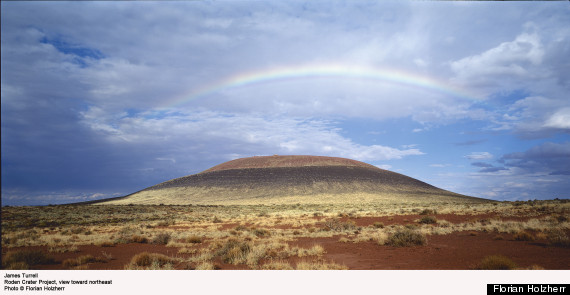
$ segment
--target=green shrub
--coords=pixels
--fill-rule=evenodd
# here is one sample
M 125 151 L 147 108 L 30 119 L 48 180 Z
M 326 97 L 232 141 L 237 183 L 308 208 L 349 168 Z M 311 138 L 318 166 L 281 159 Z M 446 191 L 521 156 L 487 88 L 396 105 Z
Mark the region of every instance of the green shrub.
M 516 264 L 510 259 L 504 256 L 500 255 L 495 255 L 491 256 L 487 256 L 477 265 L 476 269 L 483 270 L 512 270 L 517 268 Z
M 426 237 L 422 234 L 418 232 L 408 229 L 400 230 L 389 236 L 386 244 L 397 247 L 403 247 L 414 246 L 425 245 L 427 242 Z

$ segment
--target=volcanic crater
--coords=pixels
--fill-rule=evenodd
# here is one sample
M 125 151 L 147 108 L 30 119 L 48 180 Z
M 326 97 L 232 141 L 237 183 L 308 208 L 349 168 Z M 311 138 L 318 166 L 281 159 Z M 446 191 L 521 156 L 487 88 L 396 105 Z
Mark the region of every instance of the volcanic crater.
M 281 203 L 336 203 L 356 201 L 361 202 L 373 202 L 399 199 L 403 202 L 417 201 L 468 202 L 480 202 L 485 200 L 466 196 L 443 190 L 416 179 L 362 162 L 345 158 L 316 156 L 279 156 L 275 155 L 241 158 L 223 163 L 199 173 L 170 180 L 153 186 L 133 194 L 104 202 L 108 204 L 248 204 Z

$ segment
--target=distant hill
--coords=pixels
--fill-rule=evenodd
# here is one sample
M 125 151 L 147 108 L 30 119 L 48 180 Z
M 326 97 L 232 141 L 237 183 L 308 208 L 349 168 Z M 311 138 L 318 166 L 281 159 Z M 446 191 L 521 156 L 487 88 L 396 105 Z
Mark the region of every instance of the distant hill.
M 98 204 L 200 204 L 208 205 L 253 204 L 285 204 L 308 203 L 314 204 L 335 203 L 381 203 L 386 202 L 395 203 L 464 203 L 483 202 L 488 200 L 461 195 L 438 188 L 416 179 L 355 160 L 343 158 L 316 156 L 264 156 L 237 159 L 223 163 L 199 173 L 170 180 L 124 197 L 96 202 Z

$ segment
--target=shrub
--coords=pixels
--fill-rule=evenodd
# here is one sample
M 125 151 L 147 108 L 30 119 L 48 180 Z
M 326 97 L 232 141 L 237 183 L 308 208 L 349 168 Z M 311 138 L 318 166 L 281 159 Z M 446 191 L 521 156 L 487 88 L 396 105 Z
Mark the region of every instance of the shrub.
M 202 243 L 202 238 L 198 236 L 194 235 L 192 236 L 191 236 L 185 239 L 186 244 L 187 243 L 191 243 L 195 244 Z
M 220 256 L 225 263 L 237 264 L 245 262 L 247 254 L 251 251 L 251 244 L 244 242 L 240 242 L 234 239 L 229 239 L 222 247 L 221 249 L 216 252 L 216 256 Z
M 389 236 L 386 244 L 397 247 L 405 247 L 412 246 L 425 245 L 427 241 L 425 236 L 418 232 L 408 229 L 400 230 Z
M 112 241 L 104 241 L 100 243 L 99 242 L 98 246 L 103 247 L 114 247 L 115 245 L 116 244 Z
M 516 264 L 510 259 L 504 256 L 500 255 L 495 255 L 491 256 L 487 256 L 477 265 L 476 269 L 483 270 L 512 270 L 517 268 Z
M 159 222 L 155 225 L 161 227 L 167 227 L 171 225 L 174 225 L 175 223 L 175 221 L 171 220 L 164 220 Z
M 198 270 L 214 270 L 215 268 L 214 264 L 212 262 L 208 261 L 203 261 L 205 262 L 200 262 L 196 267 L 195 269 Z
M 171 234 L 169 233 L 160 233 L 156 236 L 155 236 L 152 242 L 154 244 L 165 245 L 169 242 L 171 238 Z
M 424 216 L 417 222 L 424 224 L 433 224 L 437 223 L 437 219 L 433 216 Z
M 514 240 L 519 241 L 533 241 L 534 239 L 534 237 L 529 233 L 525 231 L 520 231 L 514 235 Z
M 263 270 L 293 270 L 293 269 L 290 264 L 286 261 L 278 260 L 274 261 L 272 261 L 262 265 L 261 268 Z
M 356 229 L 356 224 L 353 220 L 349 220 L 345 222 L 343 222 L 338 219 L 330 219 L 324 222 L 324 224 L 326 229 L 336 231 L 343 231 L 352 230 Z
M 384 224 L 381 222 L 375 222 L 373 225 L 374 228 L 384 228 Z
M 425 209 L 418 214 L 420 215 L 426 215 L 433 214 L 437 214 L 436 210 L 434 209 Z
M 570 240 L 564 230 L 560 229 L 552 229 L 547 232 L 547 239 L 552 245 L 562 247 L 570 247 Z
M 340 265 L 333 262 L 315 261 L 311 262 L 303 261 L 299 261 L 296 266 L 297 271 L 298 270 L 344 270 L 349 269 L 344 265 Z
M 252 233 L 256 235 L 258 237 L 265 237 L 270 236 L 270 232 L 266 229 L 253 229 Z
M 30 266 L 46 264 L 54 264 L 54 259 L 42 251 L 40 250 L 17 250 L 15 251 L 10 251 L 4 256 L 3 262 L 6 267 L 11 267 L 20 266 L 24 267 L 25 265 Z
M 142 252 L 132 257 L 131 262 L 125 267 L 129 269 L 154 268 L 158 269 L 161 268 L 170 268 L 174 260 L 166 255 L 155 253 Z
M 134 235 L 130 237 L 128 241 L 130 243 L 148 243 L 148 238 L 145 237 L 140 235 Z

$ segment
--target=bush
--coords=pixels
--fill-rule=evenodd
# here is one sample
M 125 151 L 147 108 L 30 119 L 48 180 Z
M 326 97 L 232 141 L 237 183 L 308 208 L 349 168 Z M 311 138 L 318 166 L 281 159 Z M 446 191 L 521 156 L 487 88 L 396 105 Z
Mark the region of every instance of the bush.
M 418 232 L 407 229 L 400 230 L 389 236 L 386 244 L 397 247 L 403 247 L 414 246 L 425 245 L 427 241 L 425 236 Z
M 192 236 L 191 236 L 185 239 L 186 243 L 191 243 L 195 244 L 202 243 L 202 238 L 198 236 L 194 235 Z
M 172 262 L 173 264 L 175 260 L 165 255 L 157 253 L 152 253 L 144 252 L 138 254 L 133 257 L 129 263 L 126 268 L 130 269 L 147 268 L 159 269 L 160 268 L 171 268 Z
M 564 230 L 560 229 L 552 229 L 547 232 L 547 239 L 553 246 L 566 247 L 570 247 L 570 240 Z
M 432 209 L 434 210 L 430 209 L 425 209 L 418 214 L 420 215 L 426 215 L 433 214 L 437 214 L 436 210 Z
M 129 238 L 128 242 L 131 243 L 148 243 L 148 238 L 147 238 L 143 236 L 137 235 L 133 235 L 133 236 Z
M 108 260 L 102 257 L 95 257 L 91 255 L 87 254 L 89 255 L 84 255 L 79 257 L 75 259 L 67 259 L 62 262 L 62 266 L 66 269 L 87 269 L 87 268 L 86 264 L 99 262 L 106 263 L 107 261 Z
M 253 229 L 252 233 L 258 237 L 265 237 L 270 236 L 270 232 L 266 229 Z
M 417 222 L 424 224 L 433 224 L 437 223 L 437 219 L 433 216 L 424 216 Z
M 221 249 L 216 252 L 216 256 L 220 256 L 223 262 L 228 263 L 235 264 L 244 263 L 246 259 L 247 254 L 251 251 L 251 247 L 249 243 L 244 242 L 240 242 L 234 239 L 230 239 L 223 245 Z
M 525 231 L 520 231 L 514 235 L 514 240 L 519 241 L 533 241 L 534 239 L 534 237 L 529 233 Z
M 45 264 L 54 264 L 54 259 L 42 251 L 40 250 L 17 250 L 15 251 L 9 251 L 5 256 L 3 260 L 3 264 L 8 268 L 13 268 L 17 266 L 23 267 L 28 266 L 40 265 Z
M 352 230 L 356 229 L 356 224 L 353 220 L 349 220 L 345 222 L 343 222 L 338 219 L 330 219 L 326 221 L 325 221 L 324 225 L 328 230 L 339 231 L 343 231 Z
M 161 233 L 154 237 L 154 238 L 152 242 L 153 244 L 166 245 L 170 241 L 171 237 L 170 233 Z
M 488 256 L 483 259 L 478 265 L 475 269 L 484 270 L 512 270 L 517 268 L 516 264 L 510 259 L 504 256 L 500 255 L 495 255 L 491 256 Z
M 381 222 L 375 222 L 373 225 L 374 228 L 384 228 L 384 224 Z

